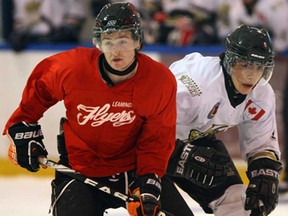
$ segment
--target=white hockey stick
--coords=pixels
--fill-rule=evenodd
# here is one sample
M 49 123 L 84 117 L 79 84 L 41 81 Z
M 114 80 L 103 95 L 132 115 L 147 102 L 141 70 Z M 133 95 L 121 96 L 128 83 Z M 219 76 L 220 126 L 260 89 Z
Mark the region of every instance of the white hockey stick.
M 109 194 L 122 200 L 126 202 L 138 202 L 137 198 L 121 193 L 106 185 L 101 183 L 101 182 L 96 181 L 85 176 L 66 166 L 59 164 L 58 163 L 43 157 L 39 157 L 38 159 L 40 164 L 45 166 L 48 167 L 55 169 L 55 170 L 75 179 L 85 184 L 87 184 L 97 189 Z M 173 216 L 173 215 L 167 212 L 160 211 L 157 216 Z

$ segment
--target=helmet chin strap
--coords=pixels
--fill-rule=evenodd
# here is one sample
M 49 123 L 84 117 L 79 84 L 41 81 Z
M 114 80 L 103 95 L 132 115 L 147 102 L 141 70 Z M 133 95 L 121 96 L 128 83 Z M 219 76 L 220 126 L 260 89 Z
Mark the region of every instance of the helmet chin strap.
M 126 75 L 130 73 L 136 68 L 137 62 L 137 58 L 135 57 L 132 63 L 129 67 L 122 71 L 116 70 L 111 67 L 108 63 L 105 57 L 104 58 L 104 66 L 107 71 L 115 75 L 122 76 Z

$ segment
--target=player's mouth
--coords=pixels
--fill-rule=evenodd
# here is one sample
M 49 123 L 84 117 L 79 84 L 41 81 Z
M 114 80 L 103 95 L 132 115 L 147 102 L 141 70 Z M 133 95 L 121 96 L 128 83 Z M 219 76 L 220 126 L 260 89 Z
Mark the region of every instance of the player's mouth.
M 117 63 L 121 61 L 123 59 L 119 58 L 115 58 L 111 60 L 116 63 Z
M 253 88 L 254 85 L 250 84 L 242 84 L 243 87 L 248 89 Z

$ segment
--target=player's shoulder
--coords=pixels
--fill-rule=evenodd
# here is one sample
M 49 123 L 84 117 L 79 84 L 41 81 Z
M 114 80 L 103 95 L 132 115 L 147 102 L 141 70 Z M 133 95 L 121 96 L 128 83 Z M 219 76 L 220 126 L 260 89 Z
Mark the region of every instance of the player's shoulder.
M 165 70 L 169 68 L 168 67 L 164 65 L 164 64 L 160 62 L 160 60 L 158 61 L 154 59 L 146 54 L 142 53 L 137 53 L 137 57 L 139 62 L 140 62 L 141 66 L 149 68 L 157 67 L 158 68 L 164 68 Z
M 207 66 L 207 64 L 211 64 L 216 65 L 214 64 L 219 64 L 220 60 L 221 59 L 217 56 L 205 56 L 197 52 L 196 52 L 185 55 L 182 59 L 181 59 L 174 62 L 169 67 L 174 69 L 175 67 L 180 68 L 181 68 L 181 65 L 185 67 L 191 67 L 200 66 L 204 65 Z
M 77 56 L 82 55 L 86 55 L 84 56 L 91 55 L 97 55 L 101 53 L 99 49 L 95 48 L 83 47 L 80 46 L 72 49 L 71 49 L 60 52 L 52 56 L 59 56 L 68 55 L 72 56 L 77 55 Z
M 73 64 L 73 65 L 77 63 L 78 65 L 82 63 L 87 63 L 93 60 L 102 53 L 96 48 L 78 47 L 76 47 L 76 48 L 60 52 L 48 57 L 45 59 L 44 60 L 58 64 L 57 63 L 64 65 L 68 65 Z
M 192 53 L 187 55 L 183 58 L 171 64 L 170 69 L 176 78 L 178 88 L 178 92 L 186 92 L 188 97 L 196 95 L 202 97 L 193 97 L 193 100 L 201 100 L 212 95 L 222 94 L 224 84 L 223 71 L 220 62 L 219 56 L 204 56 L 199 53 Z
M 275 93 L 273 88 L 272 87 L 269 83 L 264 84 L 264 86 L 261 82 L 264 80 L 260 80 L 258 84 L 257 84 L 253 90 L 253 96 L 258 98 L 262 98 L 266 100 L 268 100 L 274 97 L 275 97 Z
M 195 52 L 197 53 L 192 53 L 185 56 L 181 59 L 172 63 L 169 68 L 176 77 L 180 77 L 184 75 L 197 80 L 208 80 L 211 78 L 215 78 L 215 77 L 223 75 L 221 67 L 220 60 L 219 56 L 203 56 L 202 54 Z
M 100 50 L 96 48 L 81 47 L 77 47 L 74 49 L 69 50 L 68 49 L 67 54 L 78 56 L 76 57 L 78 58 L 82 56 L 85 57 L 89 59 L 90 57 L 97 56 L 101 54 L 101 51 Z
M 275 93 L 271 85 L 268 83 L 264 85 L 261 85 L 261 83 L 258 83 L 253 90 L 249 95 L 247 99 L 251 99 L 254 102 L 259 106 L 265 109 L 265 110 L 269 110 L 274 109 L 275 105 L 275 99 L 276 101 L 275 94 Z

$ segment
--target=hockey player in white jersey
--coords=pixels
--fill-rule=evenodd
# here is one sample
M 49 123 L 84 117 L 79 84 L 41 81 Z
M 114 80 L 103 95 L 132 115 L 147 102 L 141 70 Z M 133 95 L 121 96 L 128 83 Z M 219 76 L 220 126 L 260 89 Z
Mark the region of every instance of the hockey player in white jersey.
M 278 194 L 279 172 L 282 167 L 278 142 L 275 114 L 275 96 L 272 88 L 268 82 L 272 75 L 274 64 L 274 55 L 269 34 L 266 30 L 252 27 L 245 25 L 241 25 L 227 37 L 226 44 L 227 50 L 218 57 L 205 57 L 198 53 L 194 53 L 187 55 L 182 59 L 173 63 L 170 67 L 178 82 L 177 105 L 177 137 L 176 146 L 168 166 L 167 175 L 195 200 L 199 203 L 206 213 L 213 213 L 218 216 L 268 215 L 274 210 L 278 201 Z M 218 140 L 214 134 L 224 131 L 234 126 L 238 127 L 241 155 L 247 162 L 247 174 L 249 182 L 247 188 L 243 183 L 227 150 L 222 141 Z

